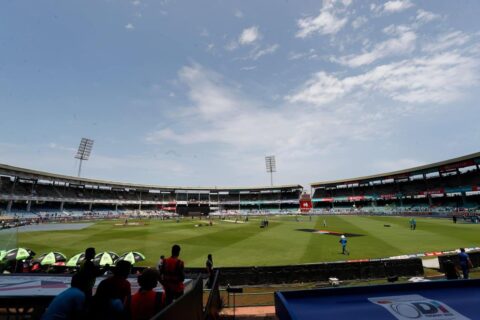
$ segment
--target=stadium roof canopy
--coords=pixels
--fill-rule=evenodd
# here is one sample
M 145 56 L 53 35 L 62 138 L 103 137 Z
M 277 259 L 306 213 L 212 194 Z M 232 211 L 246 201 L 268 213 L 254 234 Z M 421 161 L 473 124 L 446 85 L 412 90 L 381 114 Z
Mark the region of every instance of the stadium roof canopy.
M 391 179 L 404 179 L 414 175 L 426 174 L 434 172 L 448 172 L 461 168 L 475 165 L 476 164 L 480 164 L 480 152 L 471 154 L 447 160 L 426 165 L 419 166 L 401 170 L 378 174 L 353 178 L 335 180 L 311 183 L 312 188 L 324 187 L 349 184 L 362 183 L 366 183 L 371 181 L 375 181 Z
M 243 187 L 196 187 L 174 186 L 166 186 L 142 184 L 136 184 L 121 182 L 83 178 L 45 172 L 12 166 L 4 164 L 0 164 L 0 176 L 12 176 L 27 180 L 42 180 L 66 183 L 70 184 L 79 185 L 99 186 L 106 187 L 136 189 L 173 191 L 177 190 L 220 191 L 255 191 L 268 190 L 291 189 L 304 188 L 300 185 L 289 185 L 267 186 Z

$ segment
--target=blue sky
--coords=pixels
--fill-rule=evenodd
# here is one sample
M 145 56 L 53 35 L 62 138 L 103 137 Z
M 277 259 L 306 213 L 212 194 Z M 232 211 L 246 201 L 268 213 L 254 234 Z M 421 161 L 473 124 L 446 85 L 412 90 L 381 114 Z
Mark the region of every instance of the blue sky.
M 269 177 L 265 172 L 264 156 L 276 154 L 278 171 L 273 180 L 279 184 L 299 183 L 306 186 L 310 182 L 364 175 L 415 166 L 479 151 L 480 131 L 479 83 L 480 55 L 480 2 L 476 1 L 290 1 L 147 1 L 7 1 L 0 4 L 0 162 L 75 176 L 77 163 L 73 157 L 81 136 L 95 139 L 93 154 L 82 170 L 85 177 L 165 185 L 213 186 L 268 185 Z

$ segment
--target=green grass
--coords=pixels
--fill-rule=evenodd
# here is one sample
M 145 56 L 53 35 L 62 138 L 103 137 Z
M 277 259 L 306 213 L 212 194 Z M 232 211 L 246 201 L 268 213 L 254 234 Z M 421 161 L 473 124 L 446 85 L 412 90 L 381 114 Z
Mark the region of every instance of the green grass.
M 214 226 L 195 227 L 194 225 L 205 221 L 186 219 L 178 223 L 174 221 L 143 220 L 149 225 L 139 226 L 113 226 L 123 221 L 101 221 L 85 229 L 77 231 L 56 231 L 19 233 L 18 240 L 19 246 L 30 248 L 39 254 L 53 250 L 62 252 L 69 257 L 84 250 L 87 246 L 93 246 L 98 251 L 110 250 L 120 254 L 129 251 L 139 251 L 147 255 L 147 260 L 139 265 L 154 265 L 161 254 L 169 255 L 171 246 L 177 242 L 182 248 L 181 257 L 189 267 L 203 266 L 208 252 L 213 254 L 215 266 L 245 266 L 282 265 L 344 260 L 347 258 L 340 253 L 339 237 L 296 231 L 303 228 L 319 229 L 364 235 L 349 238 L 348 246 L 350 251 L 349 259 L 376 258 L 429 251 L 445 250 L 465 247 L 480 246 L 480 225 L 462 224 L 453 224 L 450 220 L 427 218 L 417 220 L 417 231 L 409 230 L 408 218 L 394 217 L 326 216 L 328 227 L 323 229 L 323 217 L 314 217 L 311 222 L 307 217 L 301 217 L 298 223 L 294 217 L 270 217 L 270 227 L 263 229 L 259 228 L 260 219 L 251 219 L 247 223 L 239 224 L 214 220 Z M 390 224 L 391 228 L 386 228 L 383 224 Z

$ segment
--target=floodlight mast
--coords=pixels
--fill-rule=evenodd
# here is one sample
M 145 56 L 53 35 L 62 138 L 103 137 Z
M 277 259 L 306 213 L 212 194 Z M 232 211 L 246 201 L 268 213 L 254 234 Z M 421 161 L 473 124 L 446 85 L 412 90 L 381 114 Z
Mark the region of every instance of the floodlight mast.
M 266 169 L 267 173 L 270 173 L 271 186 L 273 186 L 273 172 L 276 172 L 276 163 L 275 156 L 273 155 L 269 156 L 267 156 L 265 157 Z
M 86 138 L 82 138 L 79 145 L 77 153 L 75 156 L 75 158 L 80 160 L 79 164 L 78 173 L 78 177 L 80 177 L 81 173 L 82 162 L 88 160 L 91 154 L 92 148 L 93 148 L 94 140 Z

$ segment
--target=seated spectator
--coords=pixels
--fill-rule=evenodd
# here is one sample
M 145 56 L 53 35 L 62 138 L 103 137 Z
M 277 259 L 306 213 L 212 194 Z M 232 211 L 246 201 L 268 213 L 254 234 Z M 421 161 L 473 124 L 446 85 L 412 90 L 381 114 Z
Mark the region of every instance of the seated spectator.
M 131 310 L 132 320 L 147 320 L 151 318 L 160 311 L 163 305 L 162 292 L 156 292 L 153 290 L 157 285 L 157 281 L 159 277 L 158 271 L 154 269 L 145 269 L 142 274 L 138 276 L 138 283 L 140 287 L 139 291 L 132 296 L 131 303 Z
M 42 320 L 48 320 L 53 319 L 57 320 L 64 319 L 85 319 L 85 305 L 86 297 L 85 293 L 88 289 L 87 281 L 80 274 L 74 274 L 71 280 L 71 287 L 67 289 L 55 297 L 50 304 L 42 317 Z
M 105 264 L 104 268 L 102 270 L 104 276 L 111 276 L 113 274 L 112 270 L 112 266 L 111 268 L 110 264 Z
M 131 297 L 131 286 L 127 279 L 131 269 L 131 264 L 127 261 L 122 260 L 118 262 L 113 271 L 113 276 L 110 277 L 101 281 L 93 298 L 91 310 L 91 319 L 100 319 L 104 320 L 113 319 L 128 319 L 130 312 L 129 310 Z

